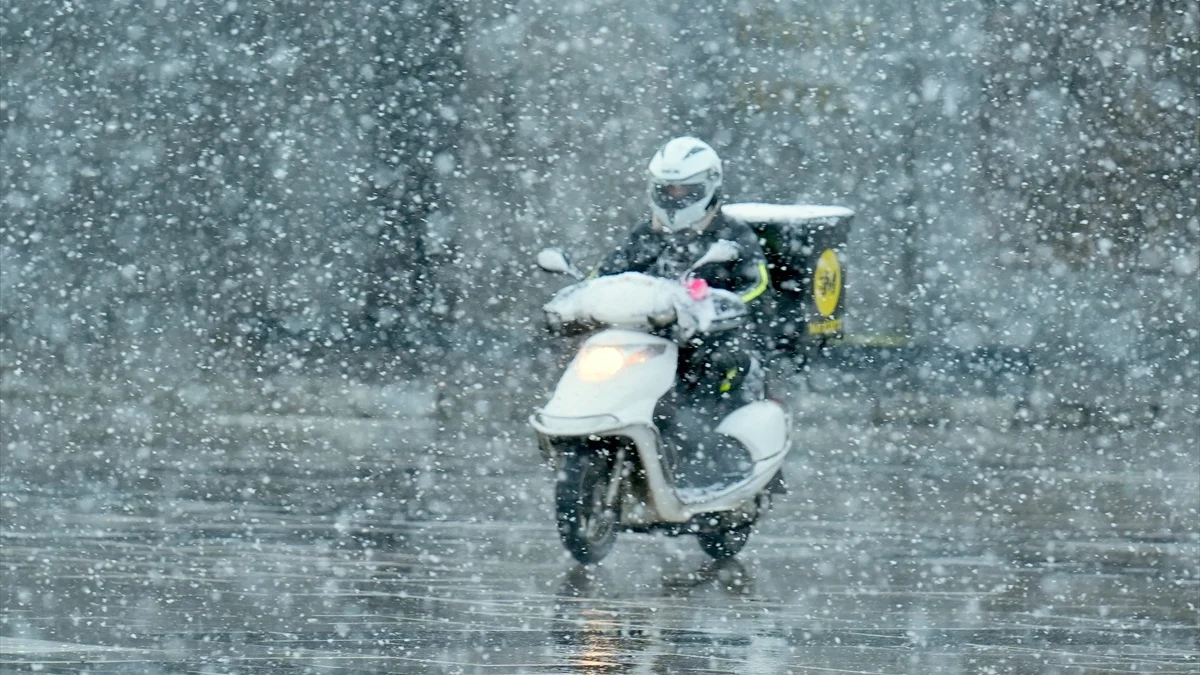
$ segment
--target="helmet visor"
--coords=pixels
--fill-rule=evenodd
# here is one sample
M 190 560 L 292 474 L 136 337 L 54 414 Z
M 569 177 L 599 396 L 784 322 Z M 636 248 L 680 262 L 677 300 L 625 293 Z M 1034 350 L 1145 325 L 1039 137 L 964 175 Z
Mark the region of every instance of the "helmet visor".
M 652 180 L 650 190 L 651 198 L 657 206 L 669 211 L 677 211 L 692 205 L 703 199 L 707 191 L 705 183 L 664 183 Z

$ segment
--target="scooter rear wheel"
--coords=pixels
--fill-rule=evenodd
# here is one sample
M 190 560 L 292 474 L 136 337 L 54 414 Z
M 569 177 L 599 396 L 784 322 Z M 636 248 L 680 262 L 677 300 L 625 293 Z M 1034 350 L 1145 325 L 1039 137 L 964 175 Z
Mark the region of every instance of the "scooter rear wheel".
M 751 524 L 744 524 L 729 529 L 716 532 L 698 533 L 697 537 L 701 547 L 708 555 L 715 559 L 724 559 L 733 557 L 745 546 L 751 531 Z
M 619 524 L 619 494 L 615 504 L 605 505 L 612 469 L 605 456 L 588 452 L 564 454 L 561 479 L 556 484 L 556 507 L 558 531 L 563 544 L 576 560 L 585 564 L 598 562 L 606 556 L 614 544 Z

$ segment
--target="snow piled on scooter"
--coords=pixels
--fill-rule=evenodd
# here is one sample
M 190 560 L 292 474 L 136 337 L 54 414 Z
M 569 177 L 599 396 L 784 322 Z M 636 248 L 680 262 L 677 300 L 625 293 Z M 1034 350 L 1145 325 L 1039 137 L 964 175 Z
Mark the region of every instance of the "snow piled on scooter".
M 549 323 L 559 325 L 585 323 L 640 330 L 658 330 L 677 323 L 676 336 L 687 338 L 698 332 L 721 330 L 745 313 L 744 306 L 729 292 L 713 289 L 703 299 L 695 300 L 688 295 L 686 287 L 680 282 L 633 272 L 589 279 L 559 290 L 543 308 Z
M 691 303 L 680 284 L 663 279 L 632 272 L 586 280 L 560 290 L 543 308 L 551 322 L 563 324 L 587 322 L 617 327 L 647 330 L 669 325 L 679 317 L 691 316 L 691 312 L 684 307 L 684 302 Z

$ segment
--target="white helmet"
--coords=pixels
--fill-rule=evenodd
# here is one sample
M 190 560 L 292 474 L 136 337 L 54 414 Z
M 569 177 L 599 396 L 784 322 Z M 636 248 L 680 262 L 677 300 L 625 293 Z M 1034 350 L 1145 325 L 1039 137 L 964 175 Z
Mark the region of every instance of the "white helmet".
M 660 148 L 649 163 L 649 198 L 652 211 L 656 219 L 665 230 L 672 233 L 698 228 L 718 202 L 722 178 L 722 163 L 716 152 L 706 143 L 693 137 L 685 136 L 672 139 Z

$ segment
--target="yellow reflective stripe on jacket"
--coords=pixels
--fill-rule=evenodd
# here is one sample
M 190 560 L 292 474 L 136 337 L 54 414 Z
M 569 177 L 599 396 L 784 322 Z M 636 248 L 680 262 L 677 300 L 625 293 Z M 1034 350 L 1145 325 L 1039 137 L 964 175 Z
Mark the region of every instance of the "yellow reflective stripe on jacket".
M 765 263 L 760 262 L 757 267 L 759 272 L 760 279 L 758 284 L 753 288 L 741 296 L 741 300 L 745 303 L 748 303 L 762 294 L 767 288 L 769 284 L 769 273 Z
M 732 389 L 732 385 L 733 379 L 738 375 L 739 369 L 737 368 L 733 368 L 728 370 L 723 381 L 719 387 L 719 393 L 726 393 Z

